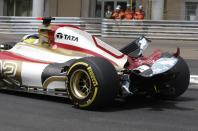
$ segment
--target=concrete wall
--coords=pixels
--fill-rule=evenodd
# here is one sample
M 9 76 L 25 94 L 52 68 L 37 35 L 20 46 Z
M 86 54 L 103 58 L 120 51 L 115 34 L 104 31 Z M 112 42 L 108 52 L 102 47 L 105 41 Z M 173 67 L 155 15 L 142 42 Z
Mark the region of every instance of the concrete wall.
M 163 20 L 164 18 L 164 0 L 152 0 L 152 12 L 151 19 L 154 20 Z
M 94 16 L 95 14 L 95 10 L 96 0 L 45 0 L 45 5 L 45 8 L 43 9 L 37 6 L 34 7 L 38 7 L 33 9 L 33 16 L 43 16 L 41 15 L 48 16 L 67 17 L 87 17 Z M 198 0 L 164 0 L 165 3 L 164 6 L 163 16 L 165 20 L 185 20 L 185 2 L 198 2 Z M 152 15 L 152 1 L 160 1 L 158 0 L 142 0 L 142 2 L 146 15 L 146 19 L 151 19 Z M 3 8 L 5 8 L 3 3 L 4 1 L 5 0 L 0 0 L 0 16 L 3 15 Z M 33 0 L 33 6 L 34 4 L 34 2 L 37 1 L 37 3 L 41 3 L 41 1 L 44 1 L 44 0 Z M 41 13 L 34 13 L 34 11 L 37 12 L 38 12 L 38 9 L 43 10 L 45 11 L 40 11 Z M 132 0 L 128 0 L 130 1 Z M 150 2 L 150 6 L 149 4 Z
M 57 9 L 57 0 L 50 0 L 48 1 L 49 3 L 49 16 L 53 16 L 51 17 L 56 16 L 57 16 L 57 12 L 58 14 Z
M 0 0 L 0 16 L 3 16 L 4 2 L 4 0 Z
M 164 16 L 166 17 L 163 17 L 167 20 L 184 20 L 185 18 L 185 5 L 184 7 L 185 1 L 183 0 L 167 0 L 166 3 L 166 8 L 164 12 Z
M 45 15 L 44 14 L 44 0 L 33 0 L 32 11 L 32 16 L 37 17 Z
M 81 0 L 49 0 L 49 14 L 50 16 L 65 17 L 80 17 L 81 15 Z
M 90 10 L 89 12 L 90 8 L 90 4 L 91 4 L 90 0 L 82 0 L 82 1 L 81 5 L 82 3 L 81 10 L 81 16 L 84 17 L 89 17 Z

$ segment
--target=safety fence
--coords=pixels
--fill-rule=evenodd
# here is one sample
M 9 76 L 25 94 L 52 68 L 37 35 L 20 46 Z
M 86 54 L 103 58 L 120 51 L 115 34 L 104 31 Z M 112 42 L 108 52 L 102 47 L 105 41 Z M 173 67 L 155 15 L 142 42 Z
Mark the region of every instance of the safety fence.
M 56 20 L 51 23 L 54 24 L 70 24 L 78 26 L 82 29 L 94 35 L 105 37 L 110 37 L 135 38 L 139 36 L 140 35 L 145 35 L 150 38 L 157 39 L 167 39 L 190 40 L 198 40 L 198 21 L 157 21 L 145 20 L 141 21 L 133 20 L 125 21 L 127 20 L 114 20 L 106 19 L 90 18 L 68 17 L 56 17 Z M 38 27 L 43 23 L 40 21 L 36 19 L 38 18 L 34 17 L 11 17 L 1 16 L 0 19 L 0 33 L 9 34 L 32 34 L 37 33 Z
M 11 34 L 33 34 L 37 33 L 39 27 L 42 23 L 43 22 L 39 20 L 38 21 L 36 17 L 7 17 L 1 16 L 0 19 L 0 33 Z M 56 17 L 56 20 L 52 21 L 52 24 L 71 24 L 79 27 L 86 31 L 87 31 L 95 35 L 101 35 L 100 26 L 101 28 L 101 19 L 82 18 L 74 17 Z
M 150 38 L 161 39 L 171 39 L 190 40 L 198 40 L 198 21 L 196 22 L 197 21 L 190 22 L 192 21 L 150 21 L 146 20 L 142 21 L 137 21 L 133 20 L 129 21 L 118 20 L 120 21 L 110 20 L 103 20 L 102 25 L 102 33 L 101 33 L 103 37 L 122 37 L 131 38 L 136 37 L 143 34 Z

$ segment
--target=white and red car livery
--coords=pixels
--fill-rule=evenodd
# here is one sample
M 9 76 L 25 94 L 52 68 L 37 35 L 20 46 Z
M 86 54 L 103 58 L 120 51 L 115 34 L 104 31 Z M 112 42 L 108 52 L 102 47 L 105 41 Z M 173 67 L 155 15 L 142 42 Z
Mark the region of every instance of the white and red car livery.
M 174 98 L 179 96 L 185 92 L 189 84 L 189 70 L 187 65 L 183 59 L 179 55 L 179 50 L 176 54 L 162 53 L 159 51 L 154 52 L 150 57 L 143 56 L 143 50 L 145 50 L 148 45 L 148 39 L 143 36 L 139 38 L 120 50 L 117 50 L 96 37 L 74 26 L 68 25 L 50 25 L 48 36 L 49 41 L 48 44 L 42 44 L 39 40 L 39 35 L 26 35 L 21 41 L 17 43 L 11 48 L 6 50 L 5 47 L 9 47 L 5 43 L 0 45 L 0 47 L 4 50 L 0 52 L 0 77 L 1 89 L 17 90 L 38 93 L 43 93 L 53 95 L 69 97 L 75 106 L 85 109 L 92 109 L 107 105 L 111 102 L 118 96 L 125 96 L 135 94 L 142 94 L 170 98 Z M 50 24 L 52 17 L 47 18 L 43 18 L 43 24 Z

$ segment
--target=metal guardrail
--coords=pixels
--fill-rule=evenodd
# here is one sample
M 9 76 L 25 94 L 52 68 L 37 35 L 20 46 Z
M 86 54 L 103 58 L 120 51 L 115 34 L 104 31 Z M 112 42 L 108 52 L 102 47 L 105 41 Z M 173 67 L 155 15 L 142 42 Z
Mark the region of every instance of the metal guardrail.
M 189 40 L 198 40 L 198 21 L 156 21 L 142 20 L 144 21 L 132 20 L 127 21 L 119 20 L 108 20 L 106 19 L 102 21 L 102 30 L 101 35 L 104 37 L 118 37 L 135 38 L 139 36 L 140 35 L 145 35 L 150 38 L 161 39 L 170 39 Z
M 145 35 L 150 38 L 161 39 L 169 39 L 192 40 L 198 40 L 198 21 L 158 21 L 142 20 L 144 21 L 131 20 L 125 21 L 127 20 L 118 20 L 106 19 L 90 18 L 68 17 L 56 17 L 56 20 L 51 23 L 54 24 L 70 24 L 78 26 L 82 29 L 94 35 L 105 37 L 116 37 L 135 38 L 139 36 L 140 35 Z M 32 34 L 37 33 L 38 28 L 41 24 L 41 21 L 38 21 L 36 17 L 18 17 L 0 16 L 0 33 L 9 34 Z
M 9 34 L 33 34 L 37 33 L 39 27 L 42 23 L 42 21 L 37 20 L 37 17 L 12 17 L 0 16 L 0 33 Z M 89 32 L 95 35 L 101 35 L 101 30 L 100 32 L 101 24 L 101 19 L 89 18 L 68 17 L 67 17 L 56 17 L 55 16 L 56 20 L 52 21 L 52 24 L 71 24 L 79 27 L 84 30 Z

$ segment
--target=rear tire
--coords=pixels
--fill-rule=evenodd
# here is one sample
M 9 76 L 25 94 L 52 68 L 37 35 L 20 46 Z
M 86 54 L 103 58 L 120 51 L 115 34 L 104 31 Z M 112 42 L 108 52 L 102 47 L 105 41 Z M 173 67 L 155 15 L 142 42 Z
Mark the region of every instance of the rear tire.
M 73 104 L 77 107 L 83 109 L 97 109 L 111 104 L 117 95 L 119 86 L 117 77 L 118 79 L 117 73 L 114 67 L 110 62 L 103 58 L 91 57 L 86 57 L 88 58 L 83 58 L 76 61 L 72 64 L 68 70 L 67 75 L 68 79 L 66 83 L 68 90 L 69 96 Z
M 173 91 L 161 92 L 159 93 L 158 97 L 168 99 L 173 99 L 178 97 L 184 93 L 187 89 L 189 85 L 190 79 L 190 73 L 189 68 L 187 64 L 183 59 L 182 57 L 178 57 L 178 61 L 176 65 L 175 65 L 172 70 L 171 68 L 171 73 L 176 73 L 175 78 L 171 79 L 168 83 L 170 86 L 172 90 Z

